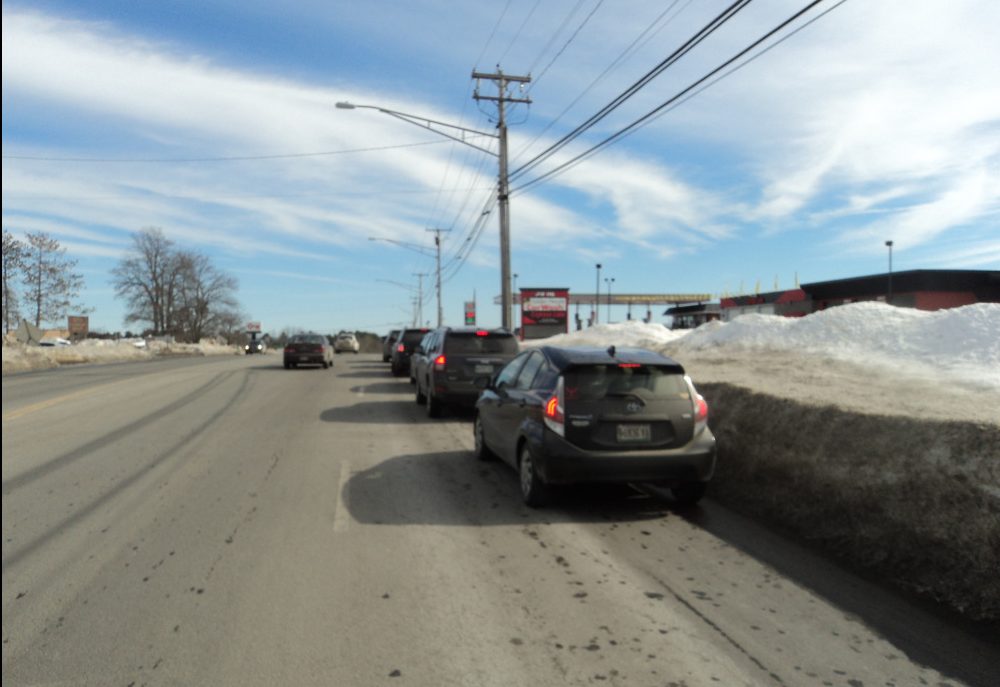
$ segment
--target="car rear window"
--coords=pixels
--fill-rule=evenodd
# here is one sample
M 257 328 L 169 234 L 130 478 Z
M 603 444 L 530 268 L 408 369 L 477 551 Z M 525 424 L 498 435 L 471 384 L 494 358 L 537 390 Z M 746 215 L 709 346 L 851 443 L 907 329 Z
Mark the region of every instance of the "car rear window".
M 646 398 L 690 398 L 690 392 L 682 374 L 678 373 L 675 368 L 647 365 L 632 366 L 627 364 L 602 364 L 573 367 L 565 373 L 565 392 L 568 400 L 592 401 L 620 395 L 634 394 Z
M 407 344 L 412 344 L 420 342 L 421 340 L 426 334 L 428 330 L 408 330 L 403 333 L 402 341 Z
M 515 355 L 518 351 L 517 341 L 513 335 L 507 334 L 488 333 L 484 336 L 472 332 L 468 333 L 450 333 L 447 337 L 445 343 L 445 354 L 504 354 Z

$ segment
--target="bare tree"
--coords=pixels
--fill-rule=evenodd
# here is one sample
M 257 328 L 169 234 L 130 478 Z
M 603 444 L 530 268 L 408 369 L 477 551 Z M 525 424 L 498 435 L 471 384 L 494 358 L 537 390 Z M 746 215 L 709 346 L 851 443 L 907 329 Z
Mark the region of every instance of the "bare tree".
M 126 300 L 127 308 L 125 319 L 126 323 L 150 323 L 154 335 L 166 334 L 171 325 L 174 294 L 178 272 L 173 242 L 166 238 L 161 229 L 154 227 L 148 227 L 133 235 L 133 249 L 112 271 L 114 288 L 117 296 Z
M 77 260 L 65 258 L 66 249 L 60 246 L 59 242 L 44 232 L 26 233 L 27 242 L 24 259 L 23 280 L 26 301 L 31 307 L 35 326 L 41 326 L 42 322 L 55 322 L 65 317 L 83 286 L 83 276 L 72 271 L 77 265 Z
M 12 233 L 4 229 L 3 233 L 2 254 L 2 317 L 5 334 L 14 328 L 20 318 L 20 302 L 15 286 L 16 278 L 21 275 L 24 268 L 25 244 L 17 239 Z
M 205 336 L 219 333 L 230 323 L 231 317 L 239 309 L 234 293 L 238 284 L 235 278 L 215 268 L 207 256 L 194 252 L 181 252 L 176 255 L 176 267 L 179 278 L 177 285 L 175 307 L 175 332 L 179 339 L 196 342 Z
M 149 322 L 155 335 L 171 334 L 181 341 L 196 341 L 205 336 L 220 333 L 232 328 L 240 316 L 234 293 L 237 287 L 237 280 L 215 268 L 207 256 L 193 251 L 179 251 L 159 228 L 149 227 L 133 235 L 133 248 L 112 271 L 116 295 L 127 302 L 126 323 Z

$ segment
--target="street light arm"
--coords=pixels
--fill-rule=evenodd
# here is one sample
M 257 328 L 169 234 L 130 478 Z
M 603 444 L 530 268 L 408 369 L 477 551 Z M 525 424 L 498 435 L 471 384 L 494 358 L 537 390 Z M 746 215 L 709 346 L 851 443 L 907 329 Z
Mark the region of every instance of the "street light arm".
M 368 241 L 381 241 L 394 244 L 420 253 L 425 255 L 432 256 L 436 254 L 433 250 L 419 244 L 381 237 L 369 237 Z
M 473 129 L 403 112 L 377 106 L 367 105 L 358 105 L 342 101 L 335 104 L 338 109 L 372 109 L 428 130 L 455 141 L 459 142 L 496 157 L 498 153 L 473 143 L 466 139 L 463 134 L 469 134 L 497 139 L 498 135 Z M 461 133 L 457 135 L 435 128 L 435 126 L 452 129 Z

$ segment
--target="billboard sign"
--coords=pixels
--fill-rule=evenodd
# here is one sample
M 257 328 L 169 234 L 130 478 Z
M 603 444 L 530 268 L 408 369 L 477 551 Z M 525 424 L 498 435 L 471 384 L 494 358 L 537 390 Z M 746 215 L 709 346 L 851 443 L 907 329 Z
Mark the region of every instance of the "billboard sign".
M 78 340 L 87 338 L 89 331 L 89 316 L 68 316 L 67 328 L 70 340 Z
M 521 340 L 544 338 L 568 332 L 569 289 L 564 288 L 521 288 L 520 292 L 521 312 Z
M 258 333 L 262 331 L 261 324 L 259 321 L 252 321 L 246 323 L 246 331 L 249 333 Z

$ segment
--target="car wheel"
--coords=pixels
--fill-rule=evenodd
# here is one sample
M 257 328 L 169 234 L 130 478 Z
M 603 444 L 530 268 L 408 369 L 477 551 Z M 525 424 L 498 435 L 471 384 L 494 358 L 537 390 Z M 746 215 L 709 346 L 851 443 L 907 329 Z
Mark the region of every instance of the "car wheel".
M 535 508 L 543 506 L 549 501 L 549 491 L 547 486 L 538 475 L 537 469 L 527 444 L 523 444 L 521 450 L 518 463 L 518 470 L 523 501 L 528 507 Z
M 441 401 L 434 397 L 432 393 L 428 390 L 426 397 L 427 416 L 431 418 L 437 418 L 441 416 L 442 412 L 442 405 Z
M 323 370 L 328 369 L 329 365 L 326 361 L 325 359 L 321 364 Z
M 691 506 L 696 504 L 704 495 L 708 484 L 704 482 L 689 482 L 672 487 L 671 491 L 677 504 L 683 506 Z
M 427 399 L 426 395 L 421 392 L 421 387 L 417 383 L 415 393 L 415 400 L 418 405 L 423 405 L 426 403 Z
M 290 369 L 291 365 L 289 362 L 284 362 L 284 368 L 287 369 L 285 370 Z
M 486 445 L 483 431 L 482 422 L 479 414 L 477 413 L 474 424 L 474 454 L 477 459 L 483 461 L 491 461 L 496 457 L 492 450 Z

